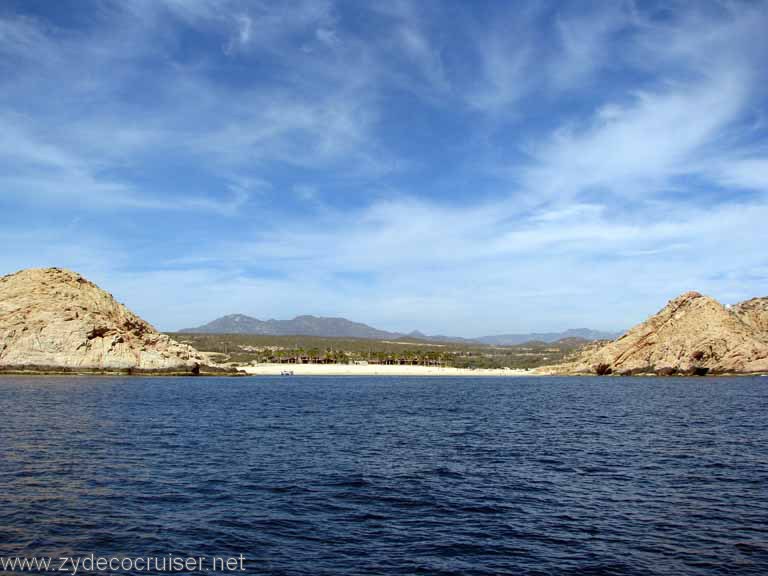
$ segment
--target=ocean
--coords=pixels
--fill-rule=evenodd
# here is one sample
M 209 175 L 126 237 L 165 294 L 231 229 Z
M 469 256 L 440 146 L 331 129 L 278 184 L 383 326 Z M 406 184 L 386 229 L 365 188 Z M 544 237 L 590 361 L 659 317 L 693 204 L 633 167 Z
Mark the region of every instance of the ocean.
M 201 558 L 189 573 L 291 575 L 635 575 L 768 574 L 768 378 L 365 378 L 361 377 L 159 378 L 18 378 L 0 377 L 0 559 L 21 558 L 78 559 L 127 561 L 118 571 L 79 568 L 77 574 L 110 573 L 145 574 L 148 558 Z

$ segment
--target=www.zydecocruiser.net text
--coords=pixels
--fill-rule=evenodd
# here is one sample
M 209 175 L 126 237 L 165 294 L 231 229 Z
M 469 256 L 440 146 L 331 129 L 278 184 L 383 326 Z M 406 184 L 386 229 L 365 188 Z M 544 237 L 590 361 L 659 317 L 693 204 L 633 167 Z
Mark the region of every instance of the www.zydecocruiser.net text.
M 0 557 L 0 572 L 65 573 L 73 575 L 82 574 L 105 574 L 126 572 L 156 574 L 162 573 L 227 572 L 245 572 L 245 558 L 243 554 L 231 557 L 181 556 L 172 555 L 152 556 L 98 556 L 91 554 L 86 556 L 32 557 L 16 556 Z

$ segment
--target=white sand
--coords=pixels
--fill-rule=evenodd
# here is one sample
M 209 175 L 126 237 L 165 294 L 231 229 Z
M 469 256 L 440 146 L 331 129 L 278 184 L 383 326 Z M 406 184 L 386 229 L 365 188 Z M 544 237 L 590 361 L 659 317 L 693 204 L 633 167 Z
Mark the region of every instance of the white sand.
M 386 365 L 328 364 L 277 364 L 263 363 L 254 365 L 242 365 L 237 367 L 252 375 L 279 375 L 284 371 L 292 371 L 294 375 L 301 376 L 410 376 L 528 376 L 536 375 L 535 370 L 511 369 L 470 369 L 443 367 Z

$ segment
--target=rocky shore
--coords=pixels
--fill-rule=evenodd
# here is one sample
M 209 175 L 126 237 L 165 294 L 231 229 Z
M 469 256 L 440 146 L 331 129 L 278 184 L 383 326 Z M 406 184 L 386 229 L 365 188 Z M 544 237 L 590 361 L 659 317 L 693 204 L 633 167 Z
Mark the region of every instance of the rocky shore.
M 687 292 L 669 302 L 663 309 L 616 340 L 583 352 L 577 360 L 542 371 L 554 374 L 633 375 L 685 376 L 762 374 L 768 372 L 768 298 L 756 298 L 728 308 L 713 299 L 696 292 Z
M 111 295 L 77 273 L 57 268 L 25 270 L 0 278 L 0 374 L 92 374 L 185 375 L 234 373 L 230 370 L 208 366 L 204 355 L 188 345 L 179 343 L 158 331 L 114 299 Z

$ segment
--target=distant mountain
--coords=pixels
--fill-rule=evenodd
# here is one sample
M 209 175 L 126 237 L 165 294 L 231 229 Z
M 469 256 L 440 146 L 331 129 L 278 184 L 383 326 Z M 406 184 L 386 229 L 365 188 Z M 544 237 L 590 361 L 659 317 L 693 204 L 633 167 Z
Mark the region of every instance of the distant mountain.
M 407 334 L 380 330 L 365 324 L 351 321 L 344 318 L 322 317 L 307 315 L 299 316 L 291 320 L 260 320 L 243 314 L 232 314 L 217 319 L 199 327 L 183 329 L 179 332 L 195 333 L 248 334 L 278 336 L 289 335 L 305 335 L 325 337 L 339 337 L 373 339 L 401 339 L 464 344 L 513 345 L 536 341 L 551 343 L 564 339 L 580 339 L 587 340 L 612 339 L 620 334 L 603 332 L 586 329 L 573 329 L 557 333 L 512 334 L 491 336 L 472 339 L 439 335 L 428 335 L 416 330 Z
M 441 335 L 427 335 L 420 331 L 415 330 L 400 338 L 403 339 L 416 339 L 434 342 L 448 343 L 469 344 L 479 344 L 478 340 L 460 337 L 456 337 Z
M 474 340 L 486 344 L 500 346 L 521 344 L 534 341 L 549 343 L 553 343 L 564 339 L 577 338 L 589 341 L 598 340 L 612 340 L 622 334 L 615 332 L 606 332 L 593 330 L 584 328 L 578 329 L 570 329 L 562 332 L 542 333 L 516 334 L 505 334 L 480 337 Z
M 426 340 L 430 338 L 429 336 L 418 330 L 415 330 L 405 335 L 409 338 L 421 339 Z
M 247 334 L 279 336 L 288 335 L 304 335 L 326 337 L 340 337 L 374 339 L 395 339 L 403 336 L 402 334 L 379 330 L 365 324 L 355 322 L 342 318 L 320 317 L 308 315 L 298 316 L 291 320 L 276 320 L 272 319 L 264 321 L 248 316 L 240 314 L 234 314 L 222 317 L 202 326 L 181 330 L 181 332 L 194 333 Z

